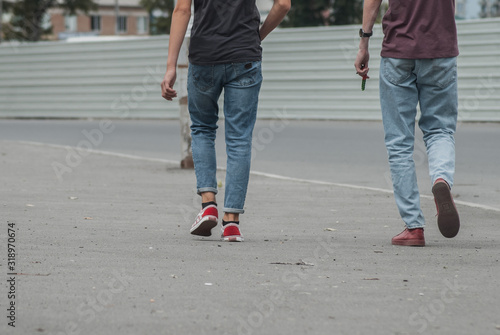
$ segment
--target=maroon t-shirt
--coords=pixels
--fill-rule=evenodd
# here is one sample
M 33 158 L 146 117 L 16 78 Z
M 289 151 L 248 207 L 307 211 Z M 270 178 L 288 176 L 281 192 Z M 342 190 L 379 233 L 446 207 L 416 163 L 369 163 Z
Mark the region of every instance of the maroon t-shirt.
M 382 24 L 383 28 L 384 36 L 382 47 L 381 56 L 393 58 L 420 59 L 455 57 L 458 55 L 457 35 L 454 15 L 455 13 L 455 0 L 389 0 L 389 8 L 384 16 Z

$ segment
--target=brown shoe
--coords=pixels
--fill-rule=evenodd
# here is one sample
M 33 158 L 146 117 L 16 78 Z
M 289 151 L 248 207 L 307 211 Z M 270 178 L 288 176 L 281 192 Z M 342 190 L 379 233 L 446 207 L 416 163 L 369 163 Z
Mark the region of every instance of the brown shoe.
M 458 233 L 460 226 L 459 216 L 450 191 L 449 185 L 441 178 L 436 181 L 432 189 L 438 214 L 437 224 L 440 231 L 443 236 L 449 238 L 455 237 Z
M 392 245 L 413 246 L 425 246 L 424 229 L 420 228 L 410 229 L 406 228 L 404 231 L 392 238 Z

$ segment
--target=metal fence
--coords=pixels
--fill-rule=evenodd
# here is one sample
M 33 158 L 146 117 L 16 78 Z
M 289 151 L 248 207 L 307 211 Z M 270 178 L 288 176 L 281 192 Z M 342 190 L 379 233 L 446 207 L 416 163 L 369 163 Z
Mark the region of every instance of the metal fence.
M 168 42 L 168 36 L 112 41 L 65 43 L 46 42 L 20 45 L 0 44 L 0 117 L 22 117 L 91 118 L 95 117 L 134 118 L 179 118 L 179 103 L 166 102 L 161 98 L 159 86 L 165 70 Z M 357 26 L 287 29 L 274 31 L 263 43 L 263 72 L 264 78 L 259 105 L 259 117 L 284 117 L 302 119 L 321 119 L 380 120 L 380 105 L 378 99 L 378 73 L 382 33 L 380 26 L 375 27 L 375 34 L 371 41 L 371 77 L 368 81 L 366 91 L 361 91 L 361 80 L 355 73 L 353 65 L 358 46 Z M 460 55 L 458 59 L 460 119 L 474 121 L 500 121 L 500 73 L 495 70 L 500 60 L 500 19 L 486 19 L 470 21 L 458 21 Z

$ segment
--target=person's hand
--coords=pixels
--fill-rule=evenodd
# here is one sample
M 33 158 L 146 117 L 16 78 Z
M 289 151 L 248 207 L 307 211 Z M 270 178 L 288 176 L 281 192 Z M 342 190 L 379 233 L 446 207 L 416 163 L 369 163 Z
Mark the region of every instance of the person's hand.
M 362 49 L 360 48 L 357 55 L 354 65 L 356 70 L 356 74 L 357 74 L 362 77 L 367 79 L 369 78 L 368 74 L 369 70 L 368 64 L 369 60 L 369 54 L 368 49 Z
M 163 98 L 171 102 L 173 98 L 177 97 L 177 93 L 173 88 L 174 85 L 176 80 L 176 69 L 174 68 L 172 69 L 167 69 L 165 75 L 161 84 L 161 94 Z

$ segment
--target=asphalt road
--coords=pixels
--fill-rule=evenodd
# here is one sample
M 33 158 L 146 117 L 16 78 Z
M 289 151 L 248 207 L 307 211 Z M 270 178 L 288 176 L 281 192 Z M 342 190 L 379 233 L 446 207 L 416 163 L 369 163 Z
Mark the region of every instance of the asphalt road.
M 391 185 L 386 152 L 384 147 L 382 126 L 380 122 L 299 121 L 281 120 L 259 120 L 254 131 L 254 155 L 252 165 L 253 170 L 290 177 L 356 185 L 391 190 Z M 498 147 L 500 140 L 500 123 L 461 123 L 458 127 L 456 138 L 456 176 L 453 191 L 456 200 L 500 209 L 500 151 Z M 180 161 L 180 133 L 178 120 L 112 120 L 112 128 L 93 149 L 176 161 Z M 0 120 L 0 140 L 30 141 L 62 145 L 77 146 L 79 142 L 86 139 L 84 131 L 90 132 L 94 129 L 99 129 L 99 120 Z M 415 159 L 421 193 L 430 195 L 430 181 L 428 174 L 425 150 L 420 131 L 417 131 Z M 218 163 L 220 167 L 225 165 L 223 133 L 223 123 L 221 122 L 217 141 Z
M 3 311 L 0 334 L 74 335 L 78 334 L 113 335 L 161 334 L 170 335 L 275 335 L 294 334 L 374 335 L 433 334 L 446 335 L 500 334 L 498 279 L 500 275 L 498 212 L 458 204 L 462 225 L 459 235 L 451 240 L 441 237 L 433 217 L 436 208 L 430 198 L 421 202 L 428 221 L 425 248 L 390 246 L 390 238 L 403 229 L 391 195 L 372 190 L 317 184 L 253 175 L 241 224 L 245 243 L 220 243 L 218 227 L 209 238 L 190 236 L 189 228 L 199 209 L 199 197 L 194 193 L 194 173 L 162 160 L 133 159 L 112 154 L 91 154 L 74 164 L 59 183 L 54 173 L 53 163 L 65 163 L 66 148 L 13 142 L 0 142 L 0 203 L 2 223 L 0 238 L 6 259 L 8 237 L 14 252 L 15 263 L 1 262 L 0 306 Z M 223 180 L 225 171 L 218 171 L 218 178 Z M 15 328 L 7 324 L 15 321 Z
M 84 334 L 107 335 L 168 334 L 245 335 L 304 334 L 376 335 L 429 334 L 449 335 L 500 334 L 498 277 L 500 277 L 498 211 L 457 203 L 462 223 L 459 235 L 451 240 L 441 236 L 434 221 L 435 205 L 430 197 L 421 202 L 427 220 L 425 248 L 391 246 L 390 238 L 404 229 L 390 194 L 385 193 L 387 167 L 380 123 L 260 121 L 256 129 L 254 169 L 284 176 L 352 184 L 353 188 L 253 174 L 241 224 L 245 243 L 220 243 L 219 227 L 209 239 L 190 236 L 189 228 L 200 207 L 192 171 L 179 169 L 179 128 L 176 121 L 114 121 L 105 127 L 97 121 L 1 120 L 0 125 L 0 170 L 1 246 L 11 242 L 11 252 L 5 248 L 1 259 L 14 252 L 15 263 L 0 262 L 3 283 L 0 287 L 0 305 L 3 312 L 0 334 Z M 464 124 L 457 135 L 457 198 L 498 206 L 497 124 Z M 66 161 L 67 153 L 86 142 L 90 133 L 94 149 L 111 152 L 107 154 L 79 154 L 81 161 Z M 419 148 L 416 156 L 423 193 L 428 193 L 425 161 Z M 54 169 L 55 163 L 65 172 L 59 181 Z M 224 180 L 225 171 L 219 170 L 217 179 Z M 16 328 L 7 324 L 15 318 Z M 220 165 L 224 165 L 222 151 Z

